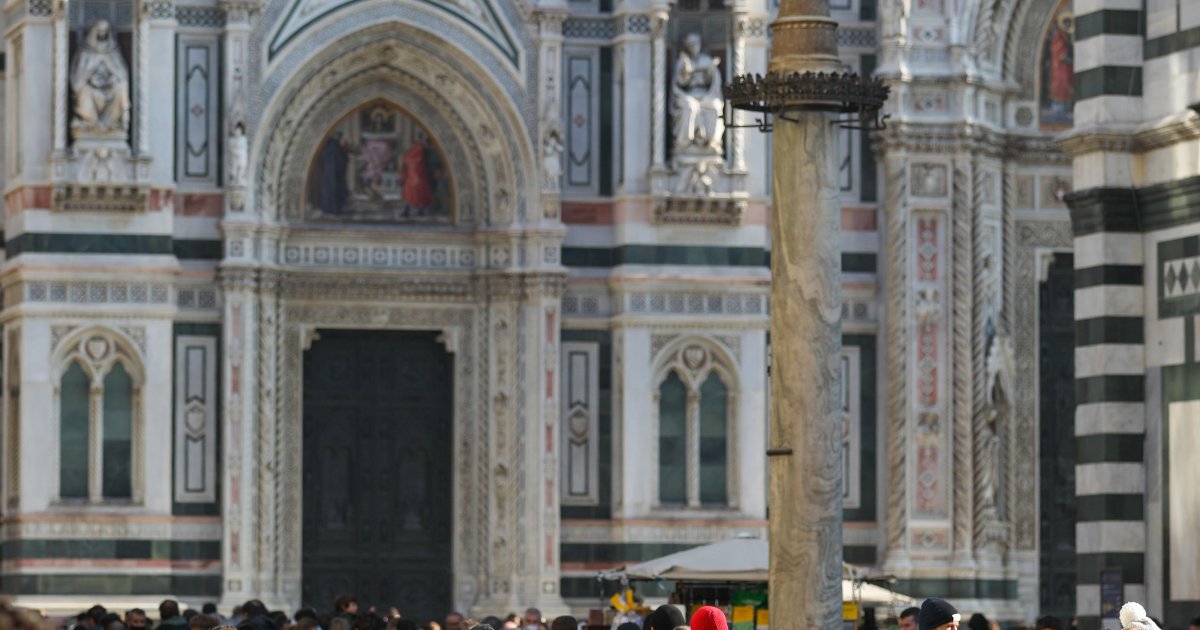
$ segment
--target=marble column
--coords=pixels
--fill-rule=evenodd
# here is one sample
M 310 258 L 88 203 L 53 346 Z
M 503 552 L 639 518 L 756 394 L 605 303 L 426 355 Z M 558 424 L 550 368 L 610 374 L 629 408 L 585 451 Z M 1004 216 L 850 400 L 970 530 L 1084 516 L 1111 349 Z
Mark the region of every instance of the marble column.
M 771 337 L 772 341 L 769 496 L 770 592 L 772 627 L 784 629 L 801 626 L 831 628 L 841 625 L 842 523 L 842 420 L 837 400 L 841 343 L 840 210 L 835 137 L 830 114 L 810 111 L 792 111 L 774 121 L 773 163 Z M 783 0 L 772 26 L 774 35 L 769 70 L 776 73 L 840 72 L 836 46 L 836 23 L 829 18 L 828 0 Z

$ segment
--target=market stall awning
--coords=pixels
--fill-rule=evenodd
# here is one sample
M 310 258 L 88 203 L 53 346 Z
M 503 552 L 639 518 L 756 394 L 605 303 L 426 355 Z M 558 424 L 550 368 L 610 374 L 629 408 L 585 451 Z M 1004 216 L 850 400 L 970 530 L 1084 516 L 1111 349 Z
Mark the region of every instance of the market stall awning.
M 700 546 L 628 567 L 618 573 L 632 580 L 659 580 L 715 582 L 768 582 L 769 548 L 767 540 L 745 537 L 738 537 Z M 915 605 L 916 600 L 876 585 L 849 579 L 842 579 L 842 601 L 857 601 L 864 605 Z

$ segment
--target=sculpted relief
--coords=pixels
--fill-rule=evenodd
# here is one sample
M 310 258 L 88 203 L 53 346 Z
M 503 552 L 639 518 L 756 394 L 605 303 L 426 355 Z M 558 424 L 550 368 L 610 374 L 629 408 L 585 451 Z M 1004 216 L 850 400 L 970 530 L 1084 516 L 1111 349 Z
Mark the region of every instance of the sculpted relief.
M 360 107 L 344 117 L 329 131 L 316 149 L 308 175 L 306 217 L 313 220 L 329 221 L 448 223 L 453 220 L 452 183 L 446 158 L 427 129 L 404 111 L 390 103 L 378 101 Z
M 126 139 L 128 133 L 130 106 L 130 85 L 128 68 L 110 24 L 105 20 L 98 20 L 90 26 L 72 61 L 69 76 L 73 108 L 71 127 L 76 138 L 93 137 Z

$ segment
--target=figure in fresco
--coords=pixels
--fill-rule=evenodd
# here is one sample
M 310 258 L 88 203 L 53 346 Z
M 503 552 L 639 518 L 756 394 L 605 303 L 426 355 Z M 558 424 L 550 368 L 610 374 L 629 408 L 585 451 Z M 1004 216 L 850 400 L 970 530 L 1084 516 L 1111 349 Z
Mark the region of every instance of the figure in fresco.
M 1041 86 L 1042 112 L 1042 126 L 1054 128 L 1069 127 L 1073 121 L 1073 106 L 1075 98 L 1074 85 L 1073 35 L 1074 27 L 1073 15 L 1069 4 L 1063 3 L 1055 12 L 1044 43 Z
M 451 219 L 452 193 L 446 159 L 428 132 L 404 111 L 388 102 L 374 101 L 357 109 L 341 119 L 328 134 L 309 171 L 309 217 L 320 220 L 391 222 L 396 221 L 446 222 Z
M 70 84 L 74 101 L 74 118 L 72 128 L 79 132 L 127 137 L 130 105 L 128 69 L 120 51 L 109 23 L 105 20 L 97 20 L 88 30 L 83 43 L 72 62 L 70 73 Z
M 722 114 L 724 105 L 719 60 L 703 52 L 701 36 L 697 33 L 690 33 L 685 38 L 676 64 L 671 86 L 672 90 L 672 103 L 674 146 L 678 152 L 721 153 L 723 146 L 724 124 Z
M 319 192 L 318 206 L 323 213 L 331 215 L 340 214 L 346 202 L 349 192 L 347 185 L 346 175 L 349 162 L 347 153 L 342 144 L 342 134 L 337 132 L 326 139 L 320 153 Z
M 408 206 L 409 212 L 415 211 L 422 212 L 430 205 L 433 199 L 433 189 L 428 166 L 426 160 L 426 148 L 424 134 L 418 133 L 414 138 L 413 145 L 404 153 L 402 171 L 400 177 L 404 200 Z

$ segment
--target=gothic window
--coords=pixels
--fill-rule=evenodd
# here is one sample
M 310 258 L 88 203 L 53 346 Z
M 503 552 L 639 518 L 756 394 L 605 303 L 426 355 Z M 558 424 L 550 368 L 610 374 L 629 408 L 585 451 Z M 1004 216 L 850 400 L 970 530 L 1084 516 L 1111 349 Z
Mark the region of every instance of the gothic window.
M 135 461 L 140 386 L 136 361 L 126 347 L 108 334 L 95 333 L 80 337 L 56 363 L 62 367 L 58 381 L 59 433 L 59 498 L 66 501 L 130 501 L 136 496 L 137 480 Z
M 686 388 L 678 374 L 672 371 L 660 387 L 659 406 L 659 499 L 662 504 L 685 504 L 687 498 L 686 451 L 686 437 L 687 393 Z
M 663 508 L 682 508 L 725 507 L 733 503 L 730 491 L 733 467 L 732 457 L 734 397 L 729 362 L 719 357 L 707 343 L 681 343 L 658 367 L 658 385 L 656 390 L 658 505 Z
M 60 395 L 60 438 L 61 442 L 60 467 L 60 497 L 66 499 L 87 498 L 89 493 L 88 473 L 89 463 L 89 430 L 90 378 L 78 362 L 73 361 L 61 380 Z
M 727 500 L 727 462 L 728 458 L 727 445 L 728 390 L 724 383 L 716 372 L 710 372 L 700 389 L 700 431 L 699 446 L 700 500 L 702 504 L 725 504 Z

